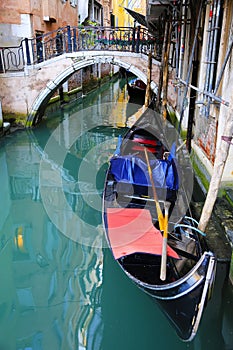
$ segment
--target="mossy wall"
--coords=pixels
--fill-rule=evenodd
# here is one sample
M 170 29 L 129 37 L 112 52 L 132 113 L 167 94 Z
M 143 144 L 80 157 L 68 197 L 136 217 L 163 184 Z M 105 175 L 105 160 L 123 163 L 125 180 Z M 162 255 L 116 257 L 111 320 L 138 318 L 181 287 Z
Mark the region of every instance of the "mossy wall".
M 3 120 L 8 122 L 12 125 L 16 125 L 25 126 L 26 124 L 27 117 L 26 113 L 25 115 L 18 113 L 10 113 L 4 112 L 3 115 Z

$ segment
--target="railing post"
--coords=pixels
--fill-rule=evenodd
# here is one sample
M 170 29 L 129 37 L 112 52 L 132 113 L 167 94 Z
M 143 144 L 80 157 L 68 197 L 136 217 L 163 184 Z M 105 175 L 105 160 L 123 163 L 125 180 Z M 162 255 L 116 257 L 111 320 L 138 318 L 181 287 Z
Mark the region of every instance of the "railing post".
M 3 50 L 1 47 L 0 52 L 0 73 L 5 73 L 4 61 L 3 54 Z
M 134 53 L 135 49 L 135 43 L 136 39 L 135 41 L 136 35 L 136 29 L 134 26 L 133 30 L 132 43 L 132 50 Z
M 138 26 L 137 28 L 137 32 L 136 45 L 136 53 L 139 53 L 140 39 L 140 28 L 142 27 Z
M 31 65 L 31 60 L 29 46 L 28 42 L 28 38 L 25 38 L 23 43 L 25 44 L 23 46 L 24 58 L 27 65 Z
M 77 45 L 76 32 L 76 28 L 73 28 L 73 51 L 76 52 L 77 50 Z
M 68 52 L 72 52 L 72 46 L 71 31 L 70 26 L 67 26 L 68 41 Z

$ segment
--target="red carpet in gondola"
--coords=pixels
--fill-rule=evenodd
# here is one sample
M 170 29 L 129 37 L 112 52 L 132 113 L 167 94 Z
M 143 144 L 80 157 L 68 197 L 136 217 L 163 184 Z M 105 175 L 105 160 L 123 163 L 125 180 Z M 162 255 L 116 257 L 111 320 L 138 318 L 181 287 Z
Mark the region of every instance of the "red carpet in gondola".
M 127 208 L 107 208 L 108 226 L 108 235 L 110 243 L 115 259 L 118 259 L 123 256 L 138 252 L 158 255 L 162 255 L 162 241 L 163 239 L 160 231 L 155 228 L 152 223 L 150 211 L 145 209 Z M 167 251 L 168 256 L 178 259 L 180 258 L 172 248 L 168 246 Z

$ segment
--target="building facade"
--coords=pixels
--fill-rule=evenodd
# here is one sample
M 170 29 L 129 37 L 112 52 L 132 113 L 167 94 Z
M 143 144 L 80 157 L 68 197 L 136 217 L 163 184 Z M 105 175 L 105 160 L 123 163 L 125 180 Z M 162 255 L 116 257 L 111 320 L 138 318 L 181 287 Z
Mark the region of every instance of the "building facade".
M 110 19 L 112 11 L 112 0 L 89 0 L 85 1 L 81 0 L 78 0 L 79 23 L 82 25 L 88 25 L 109 26 L 110 24 Z
M 135 21 L 133 17 L 128 13 L 126 9 L 128 9 L 139 13 L 143 15 L 147 14 L 146 13 L 146 0 L 123 0 L 119 1 L 117 0 L 113 0 L 112 25 L 116 27 L 133 27 L 135 23 Z
M 67 25 L 74 26 L 78 26 L 78 4 L 77 0 L 68 1 L 64 0 L 40 0 L 20 1 L 18 0 L 13 2 L 5 0 L 2 0 L 0 4 L 0 46 L 18 46 L 24 38 L 30 38 L 47 33 L 48 32 L 55 31 L 59 28 Z
M 194 157 L 198 172 L 202 173 L 203 189 L 207 190 L 210 179 L 213 173 L 214 164 L 217 153 L 221 152 L 222 139 L 225 135 L 225 129 L 233 94 L 232 89 L 233 70 L 232 65 L 233 54 L 232 50 L 233 42 L 233 2 L 229 0 L 215 0 L 207 2 L 202 0 L 182 1 L 174 1 L 172 7 L 170 1 L 161 1 L 147 0 L 147 12 L 146 17 L 148 25 L 158 40 L 162 37 L 160 44 L 161 48 L 169 42 L 167 46 L 169 58 L 169 76 L 167 92 L 168 109 L 171 108 L 174 112 L 186 137 L 189 149 L 194 151 Z M 231 146 L 223 175 L 223 184 L 231 186 L 233 182 L 233 150 Z M 169 22 L 171 26 L 169 35 Z M 226 139 L 226 143 L 232 140 Z

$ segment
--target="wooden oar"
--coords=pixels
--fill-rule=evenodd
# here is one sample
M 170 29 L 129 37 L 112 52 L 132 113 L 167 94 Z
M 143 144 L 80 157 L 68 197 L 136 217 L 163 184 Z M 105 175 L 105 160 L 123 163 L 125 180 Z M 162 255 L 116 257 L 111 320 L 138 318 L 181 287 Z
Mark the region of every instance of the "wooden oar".
M 169 212 L 170 202 L 165 201 L 164 203 L 165 211 L 165 218 L 163 215 L 158 199 L 156 191 L 152 174 L 151 166 L 150 165 L 147 150 L 144 146 L 144 150 L 149 174 L 153 192 L 154 200 L 155 201 L 158 218 L 160 230 L 163 231 L 163 242 L 162 251 L 161 264 L 160 275 L 160 279 L 164 281 L 166 278 L 166 272 L 167 252 L 167 248 L 168 228 L 168 218 Z
M 166 280 L 166 272 L 167 254 L 167 248 L 168 230 L 168 218 L 169 212 L 170 202 L 165 201 L 164 204 L 165 209 L 164 226 L 163 239 L 162 254 L 161 261 L 160 278 L 162 281 Z
M 144 147 L 144 150 L 149 174 L 150 180 L 152 187 L 154 200 L 156 207 L 158 218 L 159 226 L 161 231 L 165 230 L 164 229 L 164 219 L 163 215 L 158 199 L 156 191 L 152 174 L 152 172 L 150 164 L 146 147 Z

